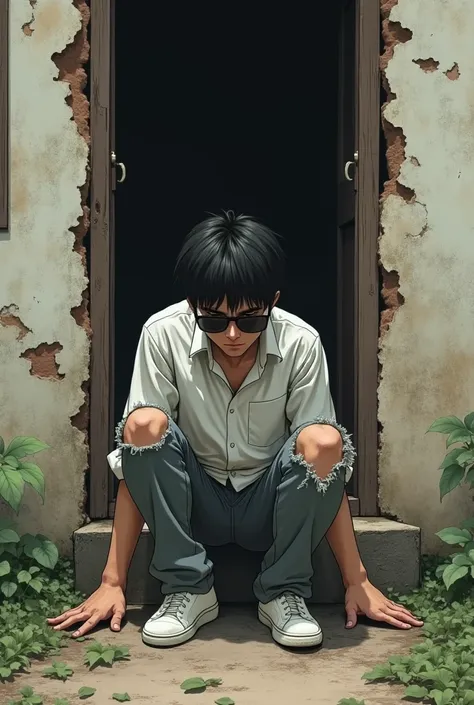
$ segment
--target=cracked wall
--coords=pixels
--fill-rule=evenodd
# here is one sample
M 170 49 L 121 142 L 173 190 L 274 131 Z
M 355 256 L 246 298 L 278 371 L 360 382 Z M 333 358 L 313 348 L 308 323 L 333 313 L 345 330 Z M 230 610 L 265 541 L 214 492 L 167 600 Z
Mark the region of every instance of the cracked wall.
M 87 311 L 85 257 L 82 241 L 88 227 L 88 212 L 85 205 L 88 185 L 88 104 L 83 92 L 86 77 L 83 65 L 88 57 L 87 29 L 89 11 L 85 0 L 16 0 L 10 4 L 11 174 L 11 203 L 10 232 L 0 234 L 0 433 L 7 440 L 16 435 L 34 435 L 49 444 L 51 449 L 40 454 L 37 460 L 46 477 L 45 505 L 27 485 L 18 523 L 23 531 L 40 532 L 56 540 L 64 552 L 71 552 L 71 533 L 84 522 L 84 476 L 87 466 L 87 414 L 89 366 L 89 324 Z M 3 505 L 0 514 L 9 513 Z
M 381 61 L 388 98 L 383 110 L 389 176 L 382 199 L 380 254 L 383 276 L 383 294 L 386 306 L 381 323 L 381 377 L 379 387 L 379 420 L 382 426 L 379 468 L 381 511 L 423 528 L 424 550 L 439 549 L 440 543 L 433 533 L 445 526 L 458 524 L 462 516 L 472 514 L 472 502 L 467 488 L 459 488 L 440 503 L 438 484 L 441 473 L 438 469 L 445 452 L 445 437 L 424 433 L 437 416 L 454 414 L 461 417 L 474 409 L 474 220 L 474 110 L 472 44 L 474 6 L 471 0 L 387 0 L 382 2 L 383 32 L 386 49 Z

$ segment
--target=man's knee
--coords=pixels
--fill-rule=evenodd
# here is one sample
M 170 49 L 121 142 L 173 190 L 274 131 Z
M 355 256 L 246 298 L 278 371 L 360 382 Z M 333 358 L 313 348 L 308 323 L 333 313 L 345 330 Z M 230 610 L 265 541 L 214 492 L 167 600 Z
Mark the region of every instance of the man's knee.
M 159 442 L 168 428 L 168 418 L 164 412 L 158 409 L 151 407 L 141 407 L 133 411 L 128 417 L 124 429 L 124 442 L 138 447 L 152 445 Z
M 304 428 L 299 434 L 296 440 L 296 454 L 301 455 L 307 463 L 313 466 L 319 477 L 324 478 L 328 476 L 334 466 L 342 460 L 343 446 L 342 438 L 340 432 L 335 428 L 329 425 L 324 425 L 314 424 Z

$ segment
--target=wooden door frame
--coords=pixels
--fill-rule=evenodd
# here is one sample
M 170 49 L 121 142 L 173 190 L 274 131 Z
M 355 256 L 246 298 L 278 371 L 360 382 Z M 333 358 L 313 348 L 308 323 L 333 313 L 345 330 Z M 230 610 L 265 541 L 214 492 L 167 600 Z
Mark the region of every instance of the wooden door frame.
M 359 500 L 359 512 L 361 516 L 376 516 L 378 512 L 378 383 L 379 305 L 380 282 L 378 260 L 378 243 L 380 216 L 379 205 L 379 159 L 381 114 L 380 93 L 380 47 L 381 17 L 379 0 L 358 0 L 356 10 L 357 75 L 356 82 L 358 112 L 356 116 L 356 150 L 358 154 L 358 164 L 356 172 L 355 291 L 355 334 L 354 377 L 356 385 L 355 394 L 355 424 L 354 435 L 358 457 L 357 496 Z
M 379 320 L 379 272 L 378 268 L 379 194 L 380 77 L 379 70 L 380 42 L 380 0 L 357 0 L 357 14 L 356 41 L 359 46 L 357 76 L 358 106 L 356 143 L 358 153 L 356 215 L 355 267 L 356 273 L 355 299 L 356 317 L 354 369 L 356 404 L 354 438 L 358 453 L 359 470 L 357 487 L 358 513 L 363 516 L 375 516 L 378 512 L 378 485 L 377 468 L 378 446 L 377 403 Z M 114 425 L 113 393 L 114 343 L 114 254 L 112 170 L 110 157 L 114 144 L 113 114 L 110 108 L 113 95 L 112 14 L 114 0 L 95 0 L 91 5 L 90 69 L 91 97 L 91 208 L 90 269 L 90 312 L 92 332 L 90 387 L 90 458 L 89 515 L 95 519 L 108 517 L 110 473 L 106 458 L 111 449 Z

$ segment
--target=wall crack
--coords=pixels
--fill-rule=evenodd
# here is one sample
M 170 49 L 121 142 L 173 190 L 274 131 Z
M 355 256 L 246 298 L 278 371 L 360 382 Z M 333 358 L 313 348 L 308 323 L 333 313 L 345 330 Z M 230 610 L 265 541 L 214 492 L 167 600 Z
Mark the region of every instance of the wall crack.
M 63 350 L 63 346 L 58 341 L 52 344 L 42 343 L 35 348 L 29 348 L 22 353 L 20 357 L 30 362 L 30 374 L 41 379 L 61 380 L 64 379 L 64 374 L 59 373 L 59 366 L 56 360 L 56 355 Z

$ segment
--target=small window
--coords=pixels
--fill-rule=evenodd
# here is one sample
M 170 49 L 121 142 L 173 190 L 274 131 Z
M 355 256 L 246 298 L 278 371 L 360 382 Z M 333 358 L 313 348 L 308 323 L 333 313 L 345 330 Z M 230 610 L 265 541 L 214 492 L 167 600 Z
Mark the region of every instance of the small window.
M 8 225 L 9 197 L 9 76 L 8 65 L 9 43 L 8 39 L 9 35 L 8 0 L 2 0 L 0 3 L 0 230 L 7 229 Z

